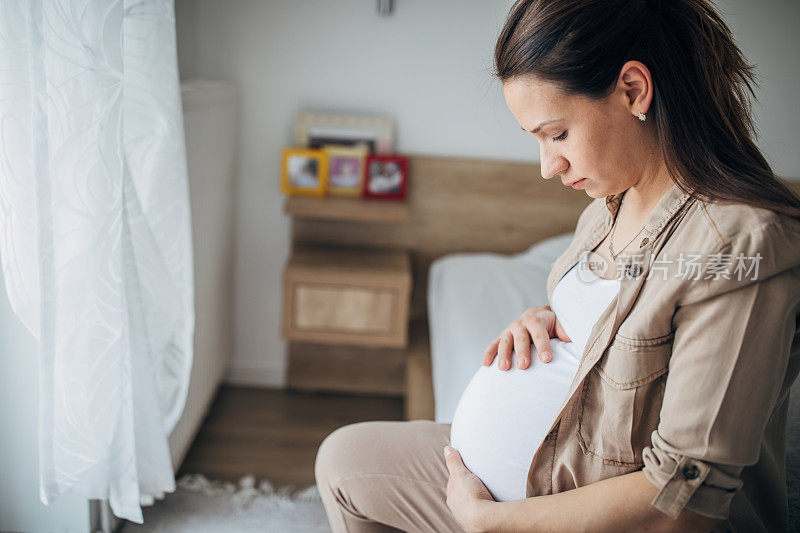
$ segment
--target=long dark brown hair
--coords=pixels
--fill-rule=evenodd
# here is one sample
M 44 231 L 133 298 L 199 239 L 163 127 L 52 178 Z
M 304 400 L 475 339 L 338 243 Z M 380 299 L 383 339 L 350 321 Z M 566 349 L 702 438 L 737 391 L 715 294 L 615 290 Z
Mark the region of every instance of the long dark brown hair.
M 730 30 L 709 0 L 669 0 L 662 2 L 643 0 L 518 0 L 512 7 L 495 46 L 494 61 L 495 75 L 502 83 L 524 74 L 554 83 L 563 93 L 601 99 L 613 92 L 622 66 L 629 60 L 639 60 L 649 68 L 653 84 L 653 99 L 647 115 L 653 118 L 655 133 L 667 168 L 674 182 L 686 193 L 707 202 L 742 203 L 764 208 L 800 219 L 800 198 L 773 171 L 753 141 L 755 127 L 751 114 L 751 97 L 755 100 L 753 86 L 760 87 L 756 81 L 755 66 L 747 63 Z

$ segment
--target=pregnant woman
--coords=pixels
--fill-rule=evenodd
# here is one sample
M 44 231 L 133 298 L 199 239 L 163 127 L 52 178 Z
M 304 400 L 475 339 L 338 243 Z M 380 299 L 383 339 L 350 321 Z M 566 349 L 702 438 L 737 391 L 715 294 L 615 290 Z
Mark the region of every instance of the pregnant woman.
M 420 420 L 405 422 L 365 422 L 341 427 L 324 439 L 315 462 L 318 487 L 333 531 L 786 531 L 785 453 L 788 394 L 800 366 L 800 199 L 774 174 L 753 141 L 753 120 L 749 114 L 754 74 L 710 0 L 519 0 L 514 4 L 497 41 L 493 61 L 509 108 L 520 127 L 540 144 L 542 178 L 554 177 L 595 199 L 581 214 L 570 246 L 553 265 L 547 280 L 548 305 L 529 308 L 491 343 L 459 403 L 452 425 Z

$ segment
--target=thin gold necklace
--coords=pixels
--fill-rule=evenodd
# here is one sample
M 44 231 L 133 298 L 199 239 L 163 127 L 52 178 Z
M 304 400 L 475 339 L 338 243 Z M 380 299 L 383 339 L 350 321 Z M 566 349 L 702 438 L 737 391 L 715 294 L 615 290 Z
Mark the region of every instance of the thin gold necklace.
M 613 237 L 616 226 L 616 222 L 619 217 L 624 199 L 624 195 L 620 202 L 620 206 L 618 210 L 612 227 L 611 234 L 609 238 L 609 252 L 613 262 L 615 261 L 619 254 L 621 254 L 641 233 L 644 229 L 646 225 L 646 222 L 640 230 L 620 251 L 615 254 L 613 250 Z

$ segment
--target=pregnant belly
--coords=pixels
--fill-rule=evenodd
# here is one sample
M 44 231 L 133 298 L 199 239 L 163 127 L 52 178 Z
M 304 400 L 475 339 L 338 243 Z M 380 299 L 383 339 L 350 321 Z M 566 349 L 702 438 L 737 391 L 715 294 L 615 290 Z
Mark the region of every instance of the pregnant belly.
M 480 478 L 497 501 L 510 501 L 525 498 L 528 471 L 534 454 L 545 437 L 577 371 L 579 360 L 573 352 L 573 344 L 551 338 L 552 360 L 545 364 L 540 361 L 532 344 L 531 349 L 531 364 L 526 370 L 518 370 L 514 358 L 510 370 L 502 371 L 497 368 L 497 357 L 489 367 L 480 366 L 463 393 L 455 412 L 451 427 L 451 445 L 459 451 L 466 467 Z

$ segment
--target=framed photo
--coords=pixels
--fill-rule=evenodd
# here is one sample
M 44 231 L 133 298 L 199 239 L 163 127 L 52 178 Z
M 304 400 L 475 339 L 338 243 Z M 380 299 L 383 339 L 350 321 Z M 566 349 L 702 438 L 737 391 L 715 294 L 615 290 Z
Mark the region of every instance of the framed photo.
M 327 153 L 328 167 L 328 177 L 327 182 L 328 192 L 332 195 L 359 196 L 362 192 L 366 158 L 368 154 L 368 148 L 353 148 L 337 146 L 328 146 L 323 149 Z
M 308 148 L 313 149 L 324 149 L 327 147 L 338 147 L 360 149 L 366 151 L 367 154 L 375 153 L 375 139 L 359 138 L 348 139 L 342 138 L 337 138 L 330 136 L 321 136 L 317 137 L 313 136 L 308 139 Z
M 406 194 L 408 161 L 406 157 L 394 155 L 372 155 L 367 157 L 366 164 L 366 172 L 363 189 L 363 196 L 370 198 L 404 199 Z
M 326 145 L 338 145 L 356 147 L 367 147 L 371 153 L 389 153 L 393 152 L 394 132 L 394 126 L 392 118 L 380 116 L 343 113 L 303 111 L 297 114 L 295 122 L 295 145 L 314 149 L 321 148 Z
M 286 193 L 302 195 L 321 196 L 326 195 L 327 171 L 327 154 L 322 150 L 287 148 L 282 152 L 282 167 L 281 190 Z

